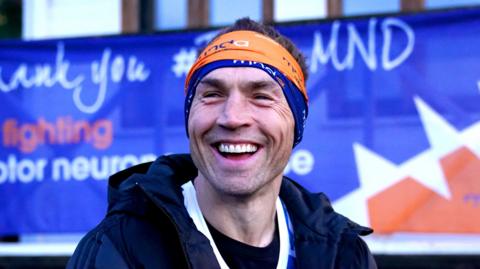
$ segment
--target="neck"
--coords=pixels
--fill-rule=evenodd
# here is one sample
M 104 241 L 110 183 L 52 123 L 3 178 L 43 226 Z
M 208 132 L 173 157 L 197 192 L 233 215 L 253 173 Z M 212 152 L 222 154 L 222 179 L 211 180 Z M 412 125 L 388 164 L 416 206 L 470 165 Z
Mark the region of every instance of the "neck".
M 265 187 L 254 194 L 240 197 L 238 196 L 226 195 L 217 191 L 202 177 L 200 176 L 195 179 L 195 188 L 199 205 L 205 219 L 216 229 L 227 236 L 231 238 L 249 245 L 260 247 L 266 246 L 272 241 L 275 232 L 276 208 L 276 200 L 280 189 L 281 179 L 275 180 L 273 184 Z

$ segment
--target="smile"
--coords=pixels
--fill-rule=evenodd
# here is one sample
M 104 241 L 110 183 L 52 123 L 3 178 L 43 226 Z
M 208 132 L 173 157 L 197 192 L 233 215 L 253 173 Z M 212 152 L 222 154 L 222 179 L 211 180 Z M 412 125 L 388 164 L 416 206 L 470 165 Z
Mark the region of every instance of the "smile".
M 250 144 L 236 144 L 220 143 L 217 147 L 217 148 L 220 153 L 235 154 L 251 153 L 255 153 L 256 152 L 258 148 L 256 145 Z

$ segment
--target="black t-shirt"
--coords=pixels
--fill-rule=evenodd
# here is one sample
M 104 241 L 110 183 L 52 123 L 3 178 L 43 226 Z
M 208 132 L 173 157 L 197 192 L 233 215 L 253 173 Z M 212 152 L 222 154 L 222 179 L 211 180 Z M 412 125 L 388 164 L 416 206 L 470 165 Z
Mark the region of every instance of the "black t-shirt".
M 217 230 L 207 222 L 208 227 L 218 249 L 221 255 L 227 264 L 232 269 L 252 269 L 250 268 L 272 269 L 276 268 L 279 256 L 280 241 L 277 227 L 272 241 L 267 247 L 256 247 L 248 245 L 233 239 L 223 234 Z

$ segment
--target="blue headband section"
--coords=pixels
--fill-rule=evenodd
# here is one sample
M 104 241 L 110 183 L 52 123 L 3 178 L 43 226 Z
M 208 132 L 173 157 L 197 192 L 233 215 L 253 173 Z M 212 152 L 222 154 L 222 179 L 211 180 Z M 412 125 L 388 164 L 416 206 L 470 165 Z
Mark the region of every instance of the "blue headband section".
M 233 60 L 220 60 L 208 64 L 202 67 L 193 74 L 187 89 L 187 93 L 184 106 L 185 110 L 185 126 L 187 135 L 188 137 L 188 120 L 191 106 L 196 89 L 202 78 L 210 72 L 216 69 L 226 67 L 252 67 L 260 69 L 264 71 L 274 79 L 281 87 L 291 110 L 295 121 L 295 129 L 293 146 L 295 147 L 302 139 L 306 121 L 308 114 L 308 109 L 307 104 L 300 90 L 287 78 L 278 70 L 274 67 L 266 64 L 251 61 Z

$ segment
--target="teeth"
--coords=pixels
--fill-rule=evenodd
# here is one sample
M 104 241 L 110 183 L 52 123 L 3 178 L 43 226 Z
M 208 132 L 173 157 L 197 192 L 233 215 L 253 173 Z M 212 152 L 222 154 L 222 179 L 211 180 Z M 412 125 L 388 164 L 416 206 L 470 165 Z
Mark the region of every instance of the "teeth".
M 226 144 L 222 143 L 218 146 L 218 150 L 223 153 L 252 153 L 257 151 L 257 146 L 250 144 L 237 144 L 235 145 L 231 144 Z

